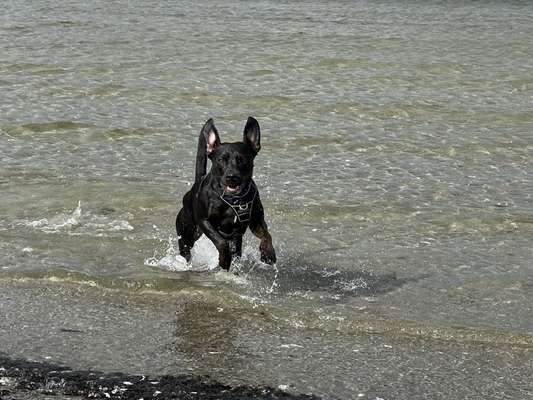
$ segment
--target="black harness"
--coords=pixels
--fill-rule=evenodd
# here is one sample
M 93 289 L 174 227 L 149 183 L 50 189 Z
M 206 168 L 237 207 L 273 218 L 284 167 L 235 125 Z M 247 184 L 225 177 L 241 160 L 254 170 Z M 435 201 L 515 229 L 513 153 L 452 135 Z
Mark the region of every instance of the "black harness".
M 249 222 L 251 218 L 252 206 L 258 191 L 254 181 L 252 179 L 245 192 L 244 190 L 242 194 L 234 195 L 230 193 L 223 192 L 220 197 L 225 203 L 233 209 L 239 222 L 244 223 Z

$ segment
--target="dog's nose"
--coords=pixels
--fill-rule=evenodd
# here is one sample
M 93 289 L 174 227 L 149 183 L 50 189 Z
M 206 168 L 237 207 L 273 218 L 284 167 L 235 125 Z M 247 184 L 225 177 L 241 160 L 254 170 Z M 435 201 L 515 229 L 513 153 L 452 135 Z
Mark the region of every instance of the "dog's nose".
M 226 179 L 226 183 L 233 186 L 237 186 L 240 185 L 241 181 L 241 179 L 239 176 L 235 175 L 228 175 Z

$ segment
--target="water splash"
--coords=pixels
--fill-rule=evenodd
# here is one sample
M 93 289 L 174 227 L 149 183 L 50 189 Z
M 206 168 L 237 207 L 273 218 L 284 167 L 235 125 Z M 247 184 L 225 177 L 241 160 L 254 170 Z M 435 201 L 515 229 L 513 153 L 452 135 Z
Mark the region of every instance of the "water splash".
M 67 215 L 62 214 L 51 218 L 52 219 L 45 218 L 25 223 L 25 225 L 30 227 L 39 229 L 46 232 L 52 232 L 56 231 L 69 229 L 80 225 L 80 218 L 82 213 L 81 202 L 82 201 L 78 201 L 78 204 L 71 214 Z
M 176 241 L 173 237 L 169 236 L 167 243 L 167 247 L 162 255 L 157 254 L 157 250 L 153 256 L 144 260 L 144 265 L 151 267 L 163 268 L 172 271 L 185 271 L 190 269 L 190 266 L 183 257 L 180 256 L 175 250 L 177 245 Z
M 72 214 L 65 219 L 64 222 L 55 225 L 54 227 L 55 229 L 71 227 L 76 226 L 80 224 L 80 219 L 82 211 L 81 206 L 81 201 L 78 201 L 78 204 L 76 208 L 72 213 Z
M 156 236 L 161 236 L 159 240 L 162 245 L 155 249 L 154 256 L 144 259 L 144 265 L 153 268 L 157 268 L 173 272 L 182 272 L 187 271 L 202 272 L 207 271 L 214 272 L 210 277 L 216 281 L 230 286 L 237 285 L 240 291 L 244 288 L 253 293 L 272 293 L 278 283 L 269 281 L 264 283 L 260 278 L 264 275 L 264 271 L 260 272 L 262 264 L 258 249 L 251 245 L 244 245 L 241 258 L 234 258 L 229 272 L 222 270 L 218 267 L 218 251 L 212 242 L 205 236 L 201 236 L 194 246 L 191 251 L 191 262 L 189 263 L 179 254 L 178 245 L 178 238 L 173 235 L 168 235 L 165 239 L 158 227 L 154 225 Z
M 189 263 L 179 254 L 178 247 L 177 238 L 171 235 L 165 240 L 160 240 L 165 243 L 164 249 L 156 249 L 152 257 L 145 259 L 144 265 L 151 267 L 161 268 L 171 271 L 194 271 L 212 270 L 216 269 L 218 265 L 218 253 L 214 245 L 204 235 L 197 241 L 191 251 L 191 263 Z
M 278 281 L 277 281 L 279 273 L 279 270 L 276 263 L 273 266 L 275 273 L 274 271 L 274 276 L 272 281 L 272 285 L 268 288 L 266 292 L 269 294 L 272 294 L 278 286 Z
M 49 218 L 43 218 L 27 222 L 23 222 L 21 225 L 40 230 L 46 233 L 51 233 L 64 232 L 74 236 L 79 235 L 102 236 L 107 236 L 109 233 L 127 231 L 133 231 L 134 227 L 126 220 L 122 219 L 115 219 L 111 220 L 106 216 L 94 214 L 89 211 L 82 211 L 81 201 L 78 201 L 78 205 L 71 213 L 65 214 L 59 214 Z

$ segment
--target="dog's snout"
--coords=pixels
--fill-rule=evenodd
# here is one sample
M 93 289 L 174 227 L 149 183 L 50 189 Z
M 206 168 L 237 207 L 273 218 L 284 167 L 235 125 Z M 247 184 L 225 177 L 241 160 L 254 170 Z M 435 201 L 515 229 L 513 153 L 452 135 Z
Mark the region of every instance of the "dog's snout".
M 226 178 L 227 185 L 228 184 L 236 186 L 240 185 L 241 181 L 241 177 L 237 175 L 228 175 Z

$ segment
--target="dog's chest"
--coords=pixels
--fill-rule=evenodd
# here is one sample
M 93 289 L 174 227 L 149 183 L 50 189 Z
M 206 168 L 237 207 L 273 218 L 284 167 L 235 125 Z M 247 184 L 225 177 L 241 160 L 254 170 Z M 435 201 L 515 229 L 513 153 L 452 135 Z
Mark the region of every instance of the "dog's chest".
M 228 237 L 238 235 L 242 235 L 247 228 L 248 222 L 241 222 L 236 214 L 232 208 L 228 206 L 221 214 L 218 229 L 223 235 Z

